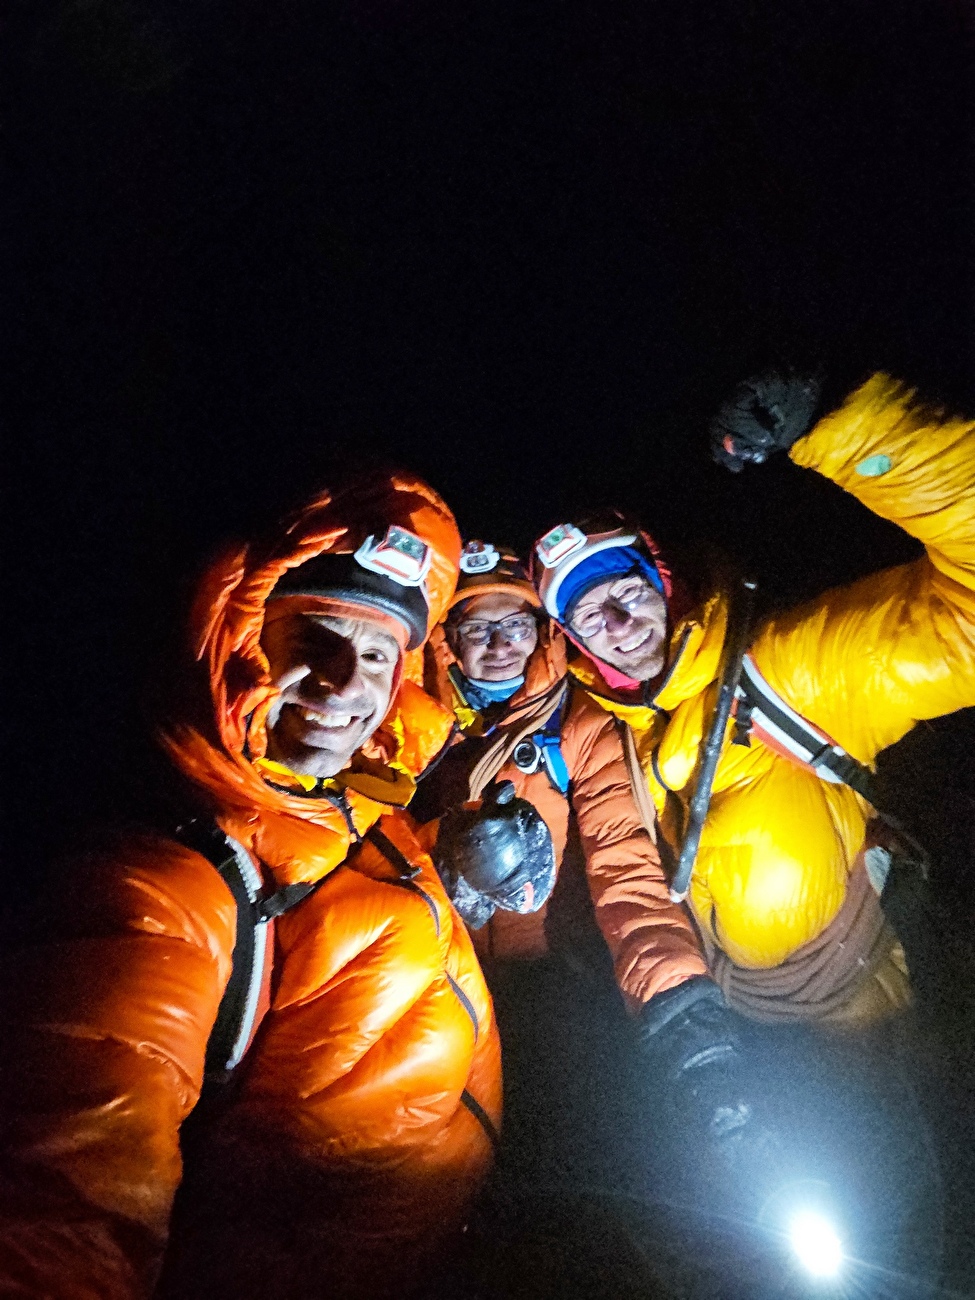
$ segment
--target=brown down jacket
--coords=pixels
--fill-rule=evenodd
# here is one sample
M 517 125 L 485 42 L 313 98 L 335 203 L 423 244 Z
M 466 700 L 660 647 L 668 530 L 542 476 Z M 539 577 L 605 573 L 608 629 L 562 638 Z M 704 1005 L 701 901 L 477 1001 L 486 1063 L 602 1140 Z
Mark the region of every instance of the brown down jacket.
M 298 798 L 265 785 L 245 755 L 263 753 L 265 717 L 274 693 L 259 642 L 265 598 L 285 569 L 326 550 L 349 551 L 381 523 L 400 523 L 424 537 L 436 551 L 429 581 L 432 622 L 453 590 L 459 544 L 453 519 L 439 498 L 420 482 L 401 475 L 345 497 L 315 499 L 270 549 L 243 548 L 210 568 L 194 610 L 182 717 L 167 728 L 165 745 L 223 829 L 251 851 L 270 887 L 323 880 L 316 892 L 275 922 L 272 1002 L 227 1094 L 189 1126 L 196 1129 L 175 1216 L 172 1205 L 182 1173 L 180 1129 L 200 1097 L 206 1044 L 231 967 L 236 911 L 231 893 L 209 861 L 164 835 L 124 833 L 66 871 L 49 941 L 14 955 L 3 973 L 0 1099 L 4 1157 L 0 1188 L 0 1293 L 58 1300 L 127 1300 L 152 1294 L 169 1239 L 163 1287 L 167 1296 L 404 1298 L 457 1230 L 492 1157 L 489 1131 L 500 1119 L 499 1049 L 491 1003 L 472 945 L 405 813 L 350 789 L 333 801 Z M 446 743 L 454 718 L 406 679 L 370 746 L 370 758 L 417 775 Z M 363 833 L 376 824 L 418 872 L 406 882 L 370 841 L 350 854 Z
M 685 909 L 671 902 L 659 854 L 634 800 L 617 721 L 569 678 L 559 743 L 572 782 L 567 798 L 553 786 L 544 769 L 525 774 L 510 760 L 498 771 L 498 779 L 513 781 L 517 794 L 535 805 L 552 833 L 559 872 L 551 899 L 536 912 L 525 914 L 498 910 L 484 927 L 471 933 L 481 959 L 530 959 L 542 956 L 553 946 L 569 948 L 586 940 L 583 910 L 594 917 L 613 961 L 617 982 L 629 1007 L 635 1011 L 652 996 L 708 971 L 695 933 Z M 525 682 L 511 700 L 498 728 L 514 728 L 539 698 L 551 691 L 566 674 L 563 636 L 549 624 L 540 630 L 539 643 L 526 665 Z M 426 687 L 455 709 L 463 727 L 472 721 L 446 673 L 454 658 L 441 627 L 434 630 L 427 651 Z M 478 739 L 461 741 L 474 754 Z

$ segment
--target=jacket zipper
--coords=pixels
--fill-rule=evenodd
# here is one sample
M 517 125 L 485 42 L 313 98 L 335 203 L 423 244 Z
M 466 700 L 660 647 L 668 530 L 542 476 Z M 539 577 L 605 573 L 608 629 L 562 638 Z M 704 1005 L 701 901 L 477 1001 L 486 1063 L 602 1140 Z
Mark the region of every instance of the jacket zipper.
M 355 826 L 345 790 L 334 792 L 321 792 L 323 797 L 340 811 L 346 823 L 347 828 L 355 844 L 361 844 L 363 837 Z
M 689 624 L 683 631 L 676 654 L 663 680 L 653 694 L 653 698 L 647 701 L 648 705 L 656 710 L 661 711 L 655 701 L 668 685 L 676 670 L 686 647 L 693 625 Z
M 490 1116 L 469 1090 L 465 1086 L 460 1095 L 460 1101 L 478 1122 L 496 1154 L 500 1146 L 500 1135 Z M 373 827 L 367 834 L 381 854 L 396 867 L 412 866 L 395 844 L 377 827 Z M 476 1010 L 470 999 L 445 966 L 444 974 L 451 989 L 471 1021 L 476 1047 L 480 1036 L 480 1026 Z M 434 898 L 411 878 L 401 876 L 399 880 L 386 882 L 406 889 L 422 898 L 429 908 L 434 924 L 437 937 L 441 934 L 440 916 Z

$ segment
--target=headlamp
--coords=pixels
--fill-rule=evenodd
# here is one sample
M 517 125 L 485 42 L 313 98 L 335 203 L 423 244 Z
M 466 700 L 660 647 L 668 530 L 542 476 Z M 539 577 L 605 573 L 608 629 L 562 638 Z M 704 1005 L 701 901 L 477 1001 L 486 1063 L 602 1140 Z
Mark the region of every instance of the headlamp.
M 390 578 L 403 587 L 420 587 L 427 575 L 432 563 L 432 551 L 429 545 L 415 534 L 397 525 L 389 525 L 384 537 L 378 540 L 374 535 L 369 535 L 355 552 L 355 560 L 363 569 Z
M 825 1279 L 835 1278 L 839 1272 L 844 1258 L 842 1241 L 832 1221 L 825 1215 L 816 1210 L 800 1210 L 794 1215 L 788 1225 L 787 1234 L 793 1253 L 808 1273 L 815 1277 Z
M 800 1271 L 811 1283 L 823 1285 L 836 1280 L 842 1272 L 846 1254 L 833 1192 L 828 1183 L 817 1179 L 809 1179 L 784 1184 L 767 1200 L 759 1216 L 759 1224 L 780 1242 L 795 1271 Z
M 565 600 L 559 594 L 565 583 L 583 562 L 609 551 L 624 551 L 640 541 L 638 534 L 622 525 L 607 531 L 587 534 L 573 524 L 567 523 L 553 528 L 536 543 L 535 552 L 541 566 L 537 573 L 539 594 L 549 615 L 562 622 Z M 631 566 L 628 561 L 624 569 Z
M 462 550 L 458 566 L 463 574 L 473 575 L 490 572 L 496 569 L 501 559 L 501 555 L 495 546 L 475 539 L 466 543 Z

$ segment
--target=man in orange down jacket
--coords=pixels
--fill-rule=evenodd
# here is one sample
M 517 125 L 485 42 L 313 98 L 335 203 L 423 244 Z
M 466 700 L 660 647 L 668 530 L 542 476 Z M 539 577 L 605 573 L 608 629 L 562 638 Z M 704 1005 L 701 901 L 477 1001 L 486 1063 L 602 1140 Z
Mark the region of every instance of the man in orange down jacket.
M 315 497 L 269 544 L 230 551 L 207 572 L 193 606 L 181 704 L 163 731 L 164 746 L 193 793 L 199 820 L 181 835 L 127 832 L 71 867 L 48 943 L 18 954 L 4 978 L 3 1104 L 5 1161 L 0 1204 L 0 1291 L 68 1300 L 124 1300 L 152 1295 L 165 1256 L 161 1293 L 181 1297 L 401 1297 L 409 1295 L 463 1225 L 466 1208 L 489 1168 L 500 1106 L 499 1047 L 490 998 L 471 944 L 404 812 L 418 776 L 445 745 L 455 722 L 404 671 L 454 591 L 460 542 L 451 513 L 429 486 L 403 475 L 372 477 L 336 495 Z M 192 1115 L 204 1084 L 205 1065 L 232 1077 Z M 247 955 L 251 958 L 236 1009 L 222 1000 Z
M 904 954 L 878 903 L 892 858 L 888 831 L 875 823 L 870 794 L 871 769 L 880 751 L 902 737 L 916 722 L 975 704 L 975 424 L 922 404 L 907 386 L 883 374 L 875 375 L 826 413 L 817 382 L 775 373 L 742 384 L 713 423 L 714 457 L 734 471 L 785 450 L 795 463 L 823 474 L 924 544 L 922 557 L 832 591 L 756 626 L 749 639 L 734 718 L 727 725 L 687 899 L 708 951 L 710 969 L 732 1004 L 759 1021 L 802 1020 L 839 1027 L 867 1024 L 903 1007 L 910 997 Z M 632 521 L 618 516 L 561 525 L 543 536 L 535 548 L 535 571 L 544 606 L 581 652 L 570 667 L 595 702 L 630 726 L 665 838 L 676 854 L 716 699 L 731 598 L 730 587 L 712 572 L 693 588 L 671 575 L 653 540 Z
M 660 1049 L 676 1069 L 693 1139 L 709 1141 L 735 1132 L 739 1145 L 750 1116 L 733 1017 L 710 978 L 697 936 L 685 910 L 671 901 L 655 842 L 654 812 L 646 798 L 642 812 L 633 788 L 643 780 L 634 753 L 629 767 L 620 723 L 567 675 L 563 635 L 545 615 L 526 571 L 514 555 L 490 544 L 469 542 L 460 556 L 461 574 L 448 617 L 427 644 L 427 689 L 453 708 L 464 736 L 420 788 L 418 817 L 491 794 L 490 781 L 507 782 L 542 815 L 554 839 L 556 870 L 524 871 L 497 852 L 498 873 L 464 842 L 452 852 L 445 816 L 435 852 L 448 891 L 469 925 L 494 995 L 505 1056 L 506 1169 L 522 1165 L 531 1181 L 619 1177 L 634 1175 L 650 1136 L 634 1084 L 637 1055 L 633 1023 L 660 1026 Z M 503 806 L 497 810 L 494 849 L 505 831 Z M 424 808 L 436 788 L 440 807 Z M 632 1123 L 630 1141 L 621 1131 Z

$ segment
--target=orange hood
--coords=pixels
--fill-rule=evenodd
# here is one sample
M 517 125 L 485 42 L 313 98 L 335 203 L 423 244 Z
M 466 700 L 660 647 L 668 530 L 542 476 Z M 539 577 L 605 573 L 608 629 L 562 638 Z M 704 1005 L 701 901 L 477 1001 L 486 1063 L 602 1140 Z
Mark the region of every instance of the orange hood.
M 260 642 L 267 599 L 283 573 L 324 553 L 353 553 L 370 533 L 382 535 L 391 523 L 409 529 L 427 542 L 433 553 L 426 585 L 430 614 L 427 630 L 443 616 L 457 579 L 460 538 L 451 511 L 433 490 L 410 473 L 374 474 L 338 492 L 318 494 L 264 542 L 227 549 L 204 574 L 191 610 L 178 704 L 160 730 L 160 741 L 178 768 L 209 796 L 225 823 L 263 829 L 255 849 L 285 883 L 319 878 L 345 858 L 350 832 L 341 811 L 327 800 L 301 798 L 268 786 L 251 763 L 265 754 L 267 715 L 277 696 Z M 415 776 L 447 742 L 454 716 L 436 704 L 414 683 L 420 651 L 407 656 L 404 675 L 383 724 L 360 753 L 377 764 L 390 764 Z M 359 833 L 389 808 L 374 799 L 349 790 L 348 801 Z M 320 834 L 319 827 L 338 832 L 337 842 Z

